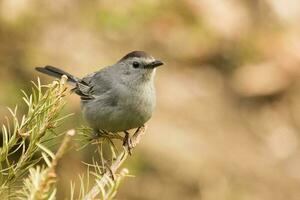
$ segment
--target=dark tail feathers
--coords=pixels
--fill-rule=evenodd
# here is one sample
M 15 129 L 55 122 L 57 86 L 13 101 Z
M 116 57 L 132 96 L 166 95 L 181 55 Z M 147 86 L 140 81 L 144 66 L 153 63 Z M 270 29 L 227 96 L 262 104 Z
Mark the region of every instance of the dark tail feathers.
M 65 75 L 68 77 L 68 81 L 74 83 L 76 83 L 81 80 L 80 79 L 70 74 L 69 73 L 55 67 L 51 66 L 47 66 L 43 67 L 36 67 L 35 69 L 40 72 L 57 78 L 61 78 L 64 74 Z

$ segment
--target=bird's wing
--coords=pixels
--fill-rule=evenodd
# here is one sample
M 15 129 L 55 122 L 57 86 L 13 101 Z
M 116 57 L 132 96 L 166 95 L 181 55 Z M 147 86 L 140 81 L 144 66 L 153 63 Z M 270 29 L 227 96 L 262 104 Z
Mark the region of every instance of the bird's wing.
M 109 74 L 106 69 L 103 69 L 99 71 L 88 75 L 86 77 L 82 78 L 80 82 L 77 82 L 77 84 L 73 91 L 80 96 L 82 100 L 89 100 L 94 99 L 98 96 L 102 95 L 112 90 L 112 82 Z
M 92 94 L 92 87 L 88 84 L 85 82 L 81 80 L 77 82 L 76 83 L 76 87 L 71 90 L 81 97 L 82 100 L 90 100 L 95 98 Z

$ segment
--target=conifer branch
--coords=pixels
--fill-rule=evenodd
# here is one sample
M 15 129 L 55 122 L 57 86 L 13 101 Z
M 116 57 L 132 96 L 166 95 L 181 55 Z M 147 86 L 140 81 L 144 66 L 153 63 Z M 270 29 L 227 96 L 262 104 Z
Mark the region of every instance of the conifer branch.
M 103 190 L 110 182 L 113 179 L 110 177 L 114 176 L 114 175 L 124 162 L 127 158 L 129 154 L 127 149 L 128 147 L 129 146 L 125 146 L 123 150 L 117 157 L 110 167 L 110 170 L 108 170 L 103 174 L 105 175 L 101 176 L 98 180 L 96 180 L 97 185 L 96 183 L 91 190 L 87 193 L 83 199 L 86 200 L 91 200 L 96 199 L 96 198 Z M 132 146 L 134 147 L 138 146 L 137 145 L 140 141 L 146 130 L 146 126 L 142 127 L 133 135 L 131 139 L 132 141 Z

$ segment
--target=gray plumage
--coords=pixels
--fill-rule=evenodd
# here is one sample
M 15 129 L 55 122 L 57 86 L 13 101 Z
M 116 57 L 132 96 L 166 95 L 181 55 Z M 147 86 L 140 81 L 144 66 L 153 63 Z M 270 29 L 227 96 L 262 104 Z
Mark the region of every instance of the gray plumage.
M 81 97 L 81 106 L 84 117 L 90 126 L 95 130 L 104 130 L 108 132 L 118 132 L 140 127 L 148 121 L 151 117 L 155 106 L 156 98 L 154 84 L 154 78 L 156 67 L 162 65 L 163 63 L 154 59 L 153 57 L 142 51 L 135 51 L 128 54 L 115 64 L 102 69 L 99 71 L 86 76 L 81 79 L 59 69 L 51 66 L 41 67 L 35 68 L 40 72 L 59 78 L 63 75 L 67 76 L 69 82 L 75 85 L 73 91 Z

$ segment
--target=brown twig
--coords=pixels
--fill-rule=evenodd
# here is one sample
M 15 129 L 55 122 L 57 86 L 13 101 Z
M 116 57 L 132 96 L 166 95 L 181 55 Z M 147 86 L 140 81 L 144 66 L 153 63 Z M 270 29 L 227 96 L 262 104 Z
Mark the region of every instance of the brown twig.
M 68 147 L 72 137 L 75 135 L 75 130 L 71 129 L 73 130 L 69 130 L 66 134 L 56 154 L 55 153 L 55 157 L 52 161 L 52 164 L 50 170 L 51 168 L 55 169 L 58 163 L 58 159 L 59 160 L 62 158 L 66 151 Z
M 41 183 L 38 190 L 36 199 L 44 199 L 38 195 L 44 194 L 44 191 L 47 190 L 48 186 L 49 185 L 55 182 L 56 180 L 57 175 L 56 174 L 56 168 L 59 160 L 62 158 L 66 151 L 68 147 L 72 137 L 75 135 L 75 130 L 69 130 L 66 134 L 56 154 L 51 163 L 51 166 L 48 168 L 46 177 Z
M 92 188 L 84 198 L 84 200 L 92 200 L 96 198 L 97 196 L 101 191 L 100 187 L 104 188 L 109 182 L 111 175 L 112 174 L 116 173 L 116 172 L 124 162 L 127 158 L 129 154 L 128 153 L 128 146 L 124 146 L 124 150 L 120 153 L 116 159 L 112 164 L 110 167 L 110 170 L 106 170 L 108 171 L 98 180 L 96 180 L 97 184 Z M 140 141 L 146 130 L 146 126 L 142 126 L 131 138 L 132 143 L 132 147 L 135 147 Z M 127 145 L 129 144 L 124 144 Z

